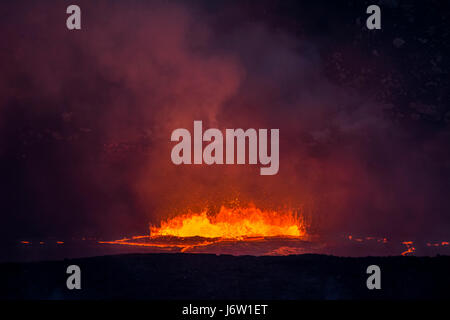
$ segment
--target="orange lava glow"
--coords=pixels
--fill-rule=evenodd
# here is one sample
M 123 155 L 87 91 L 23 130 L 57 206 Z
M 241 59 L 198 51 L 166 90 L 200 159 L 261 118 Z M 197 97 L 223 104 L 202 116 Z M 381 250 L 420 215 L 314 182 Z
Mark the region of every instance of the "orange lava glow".
M 161 227 L 150 226 L 150 236 L 165 236 L 188 237 L 198 236 L 208 238 L 237 239 L 243 239 L 249 237 L 262 237 L 285 236 L 302 238 L 306 236 L 306 227 L 301 215 L 296 212 L 291 210 L 281 211 L 269 211 L 259 209 L 253 206 L 242 208 L 229 208 L 222 206 L 219 212 L 214 216 L 208 216 L 206 211 L 199 213 L 190 213 L 178 216 L 161 222 Z
M 372 236 L 368 236 L 364 238 L 355 238 L 351 235 L 348 235 L 347 238 L 348 240 L 353 241 L 360 242 L 371 241 L 375 241 L 379 243 L 387 243 L 388 241 L 388 239 L 384 237 L 385 238 L 381 238 Z
M 429 247 L 436 247 L 445 246 L 449 246 L 449 242 L 445 241 L 444 241 L 440 243 L 439 242 L 435 243 L 430 243 L 429 241 L 426 245 Z
M 407 246 L 407 250 L 401 253 L 402 257 L 403 256 L 414 254 L 414 253 L 416 250 L 416 249 L 413 245 L 413 241 L 405 241 L 401 243 Z

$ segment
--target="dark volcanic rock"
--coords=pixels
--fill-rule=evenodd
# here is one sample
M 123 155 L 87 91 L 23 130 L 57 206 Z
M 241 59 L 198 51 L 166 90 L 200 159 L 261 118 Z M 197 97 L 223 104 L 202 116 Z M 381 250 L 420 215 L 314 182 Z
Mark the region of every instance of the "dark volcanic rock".
M 319 255 L 303 255 L 276 257 L 270 255 L 264 257 L 192 254 L 132 254 L 47 262 L 21 263 L 10 263 L 0 264 L 0 273 L 2 277 L 0 292 L 0 299 L 264 299 L 386 299 L 449 298 L 450 278 L 448 274 L 450 267 L 450 256 L 428 257 L 383 257 L 349 258 Z M 82 290 L 67 290 L 66 285 L 66 267 L 72 264 L 80 265 L 82 277 Z M 367 290 L 366 285 L 366 267 L 374 263 L 381 268 L 381 290 Z

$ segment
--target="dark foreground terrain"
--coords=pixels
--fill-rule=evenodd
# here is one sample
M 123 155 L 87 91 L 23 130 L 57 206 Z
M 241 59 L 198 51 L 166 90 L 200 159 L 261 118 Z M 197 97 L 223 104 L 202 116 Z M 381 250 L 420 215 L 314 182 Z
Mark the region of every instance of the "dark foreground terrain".
M 383 257 L 347 258 L 321 255 L 269 256 L 241 256 L 194 254 L 131 254 L 44 262 L 18 263 L 0 263 L 0 272 L 2 279 L 0 286 L 0 299 L 419 299 L 435 299 L 450 298 L 450 256 L 424 257 Z M 75 264 L 81 268 L 82 290 L 67 290 L 66 285 L 66 267 Z M 368 290 L 366 286 L 367 275 L 366 268 L 374 263 L 381 268 L 381 290 Z

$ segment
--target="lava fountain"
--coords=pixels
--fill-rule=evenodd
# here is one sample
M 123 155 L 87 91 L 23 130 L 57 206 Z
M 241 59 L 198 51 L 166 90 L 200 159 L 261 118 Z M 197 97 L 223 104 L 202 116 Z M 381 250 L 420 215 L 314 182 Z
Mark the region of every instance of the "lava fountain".
M 308 240 L 307 225 L 301 211 L 292 209 L 274 210 L 263 210 L 251 204 L 247 206 L 231 207 L 222 206 L 216 214 L 209 214 L 207 209 L 197 212 L 189 212 L 161 221 L 158 226 L 154 225 L 150 226 L 150 236 L 136 236 L 113 241 L 99 241 L 103 243 L 116 244 L 144 247 L 172 252 L 198 252 L 244 254 L 279 254 L 279 248 L 286 246 L 286 241 L 292 245 L 303 247 Z
M 206 209 L 200 213 L 189 213 L 166 220 L 162 222 L 160 227 L 150 226 L 150 236 L 157 236 L 194 237 L 232 239 L 244 239 L 250 237 L 272 237 L 283 236 L 303 238 L 307 235 L 303 216 L 294 210 L 276 211 L 262 210 L 253 206 L 242 208 L 229 208 L 222 206 L 216 215 L 208 216 Z

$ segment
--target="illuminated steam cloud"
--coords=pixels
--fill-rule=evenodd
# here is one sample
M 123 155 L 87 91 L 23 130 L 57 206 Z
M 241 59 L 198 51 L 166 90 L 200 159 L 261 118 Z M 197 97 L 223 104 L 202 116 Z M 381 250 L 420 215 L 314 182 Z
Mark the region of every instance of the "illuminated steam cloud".
M 278 29 L 261 20 L 245 21 L 245 13 L 229 24 L 226 11 L 216 20 L 214 13 L 201 7 L 175 3 L 134 1 L 130 3 L 81 1 L 79 5 L 83 8 L 83 30 L 68 33 L 60 13 L 65 11 L 64 4 L 37 4 L 25 2 L 2 4 L 5 9 L 14 8 L 0 23 L 0 28 L 7 31 L 2 40 L 8 49 L 1 52 L 1 150 L 9 171 L 2 187 L 6 199 L 4 235 L 118 235 L 124 233 L 146 233 L 149 225 L 185 209 L 219 208 L 222 203 L 238 199 L 243 202 L 253 202 L 260 208 L 289 206 L 302 208 L 311 218 L 314 231 L 325 234 L 336 234 L 345 231 L 397 236 L 448 232 L 448 203 L 444 201 L 449 179 L 448 152 L 441 149 L 449 143 L 448 132 L 431 135 L 417 135 L 393 122 L 384 111 L 389 107 L 371 95 L 335 81 L 326 71 L 329 61 L 320 52 L 321 39 L 297 36 L 285 29 Z M 175 166 L 170 159 L 171 148 L 170 133 L 177 128 L 191 128 L 194 120 L 202 120 L 205 127 L 224 128 L 280 128 L 280 171 L 274 176 L 260 176 L 256 166 Z M 355 60 L 347 67 L 355 69 L 364 67 L 368 61 L 362 53 L 354 52 Z M 387 58 L 382 72 L 390 68 Z M 382 92 L 382 83 L 374 90 Z

